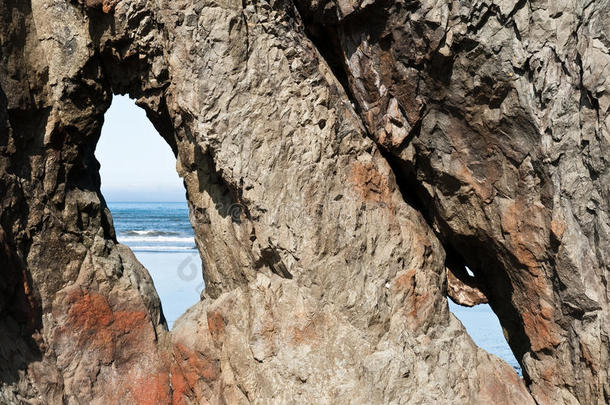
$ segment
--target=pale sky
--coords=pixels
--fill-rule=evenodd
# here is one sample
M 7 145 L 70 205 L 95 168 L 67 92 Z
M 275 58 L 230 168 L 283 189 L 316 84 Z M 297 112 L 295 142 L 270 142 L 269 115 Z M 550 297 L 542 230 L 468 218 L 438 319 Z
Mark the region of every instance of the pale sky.
M 145 112 L 126 96 L 115 96 L 110 108 L 106 113 L 101 135 L 95 154 L 101 165 L 100 171 L 102 193 L 108 202 L 126 201 L 185 201 L 185 190 L 175 168 L 175 158 L 169 146 L 157 132 L 147 118 Z

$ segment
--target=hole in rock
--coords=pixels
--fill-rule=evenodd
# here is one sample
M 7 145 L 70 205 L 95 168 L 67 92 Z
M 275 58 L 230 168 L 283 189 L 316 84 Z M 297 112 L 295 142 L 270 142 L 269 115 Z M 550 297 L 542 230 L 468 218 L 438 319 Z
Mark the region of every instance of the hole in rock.
M 471 338 L 478 346 L 502 359 L 514 368 L 520 376 L 522 375 L 521 368 L 508 344 L 497 316 L 488 304 L 480 304 L 469 307 L 463 306 L 456 303 L 448 296 L 448 302 L 450 311 L 461 321 Z M 474 276 L 473 272 L 466 266 L 464 266 L 466 271 L 469 276 Z
M 521 368 L 506 339 L 498 317 L 489 304 L 481 304 L 470 306 L 466 306 L 456 303 L 448 294 L 448 305 L 450 310 L 462 323 L 475 344 L 488 352 L 497 356 L 514 368 L 519 375 L 523 376 Z M 435 216 L 432 198 L 419 182 L 415 181 L 417 175 L 415 168 L 380 149 L 381 152 L 397 175 L 396 179 L 403 198 L 407 203 L 422 214 L 432 229 L 437 228 L 434 221 L 441 218 Z M 462 278 L 469 279 L 481 287 L 481 281 L 471 269 L 466 265 L 466 261 L 458 248 L 449 242 L 458 235 L 452 235 L 449 227 L 445 223 L 436 234 L 443 243 L 447 254 L 446 261 L 447 268 L 456 273 L 461 273 Z M 518 330 L 518 321 L 512 321 L 509 301 L 509 297 L 502 297 L 506 300 L 505 308 L 506 314 L 503 318 L 504 322 L 513 326 L 513 330 Z M 500 265 L 493 258 L 494 253 L 490 251 L 490 255 L 483 255 L 482 266 L 492 267 Z M 510 295 L 508 283 L 500 278 L 493 281 L 496 285 L 496 291 L 504 289 L 504 294 Z M 463 237 L 463 249 L 475 249 L 482 245 Z M 520 341 L 518 333 L 514 333 L 511 337 L 514 341 Z M 487 297 L 479 290 L 487 302 Z M 528 343 L 521 344 L 522 348 Z
M 112 215 L 118 241 L 130 247 L 139 261 L 146 267 L 152 277 L 170 330 L 175 320 L 191 306 L 198 302 L 203 285 L 200 257 L 195 247 L 194 236 L 190 222 L 184 187 L 175 169 L 176 160 L 170 147 L 158 133 L 146 116 L 144 110 L 136 106 L 134 101 L 125 96 L 115 96 L 111 106 L 106 113 L 101 136 L 96 148 L 96 157 L 100 163 L 101 189 Z

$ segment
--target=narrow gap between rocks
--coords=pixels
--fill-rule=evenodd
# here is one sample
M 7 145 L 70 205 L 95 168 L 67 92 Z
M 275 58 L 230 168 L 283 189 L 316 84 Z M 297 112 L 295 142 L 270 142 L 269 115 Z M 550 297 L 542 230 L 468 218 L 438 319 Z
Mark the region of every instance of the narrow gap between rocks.
M 111 212 L 118 241 L 128 246 L 139 260 L 149 271 L 162 304 L 163 312 L 171 330 L 175 320 L 191 306 L 198 302 L 203 285 L 200 257 L 195 246 L 193 231 L 190 224 L 184 188 L 175 168 L 176 160 L 169 146 L 158 133 L 146 116 L 144 110 L 135 105 L 134 101 L 125 96 L 114 96 L 112 104 L 105 116 L 105 121 L 95 154 L 101 165 L 100 172 L 102 193 Z
M 458 304 L 448 295 L 448 303 L 450 311 L 459 319 L 476 345 L 490 353 L 499 357 L 512 366 L 519 375 L 523 374 L 520 366 L 509 346 L 497 316 L 487 303 L 476 304 L 472 306 L 466 306 Z M 465 270 L 470 276 L 474 277 L 472 271 L 465 265 Z
M 469 279 L 468 285 L 472 285 L 481 290 L 481 294 L 484 298 L 484 303 L 479 303 L 469 307 L 456 303 L 451 297 L 447 296 L 448 305 L 450 310 L 462 323 L 475 344 L 490 353 L 499 357 L 515 369 L 519 376 L 523 376 L 521 367 L 508 343 L 507 338 L 498 316 L 488 303 L 487 294 L 484 293 L 486 281 L 472 271 L 459 249 L 455 248 L 448 240 L 447 234 L 451 231 L 446 230 L 445 235 L 432 223 L 435 216 L 433 210 L 434 204 L 422 197 L 422 193 L 416 192 L 421 185 L 416 180 L 415 169 L 402 163 L 380 148 L 381 152 L 389 163 L 391 167 L 404 200 L 415 209 L 419 211 L 442 243 L 446 253 L 446 266 L 449 272 L 453 269 L 452 273 L 456 275 L 463 274 Z M 475 249 L 475 244 L 469 247 Z
M 520 315 L 512 302 L 512 287 L 504 264 L 499 256 L 493 241 L 480 238 L 476 236 L 462 235 L 453 231 L 450 227 L 435 210 L 436 205 L 434 199 L 417 179 L 417 172 L 430 170 L 429 163 L 422 158 L 418 162 L 419 167 L 414 167 L 415 163 L 402 161 L 382 150 L 396 177 L 398 186 L 405 200 L 421 213 L 443 245 L 447 256 L 446 267 L 465 268 L 471 269 L 477 284 L 489 303 L 482 307 L 490 312 L 491 319 L 499 321 L 505 333 L 496 334 L 504 338 L 498 340 L 502 345 L 507 344 L 509 348 L 501 351 L 507 354 L 501 358 L 510 363 L 527 382 L 530 378 L 524 373 L 516 359 L 522 358 L 529 350 L 529 339 L 524 330 Z M 464 323 L 472 338 L 474 326 L 470 324 L 469 317 Z M 472 339 L 477 343 L 477 339 Z
M 500 357 L 515 369 L 518 374 L 522 377 L 522 370 L 516 358 L 507 341 L 498 317 L 487 303 L 487 299 L 481 291 L 481 295 L 485 298 L 484 302 L 468 307 L 455 303 L 451 298 L 447 297 L 450 310 L 463 324 L 467 332 L 477 345 L 490 353 Z M 336 78 L 344 88 L 356 112 L 360 114 L 361 108 L 351 91 L 342 53 L 338 52 L 340 48 L 338 36 L 332 27 L 316 23 L 314 17 L 303 10 L 299 10 L 304 22 L 306 33 L 328 64 Z M 379 146 L 380 151 L 390 165 L 396 177 L 397 183 L 405 201 L 421 213 L 434 231 L 435 228 L 431 222 L 434 215 L 431 211 L 431 205 L 417 194 L 418 187 L 411 183 L 417 183 L 414 168 L 407 167 L 401 162 Z M 459 260 L 459 264 L 470 279 L 481 283 L 457 255 L 451 255 L 452 248 L 446 241 L 445 235 L 436 233 L 448 252 L 449 258 L 453 257 Z M 368 134 L 370 138 L 375 139 Z

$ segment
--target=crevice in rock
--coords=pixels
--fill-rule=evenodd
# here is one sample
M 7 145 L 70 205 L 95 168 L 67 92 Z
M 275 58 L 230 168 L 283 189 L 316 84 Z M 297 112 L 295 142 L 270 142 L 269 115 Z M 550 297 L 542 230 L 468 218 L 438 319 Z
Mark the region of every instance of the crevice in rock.
M 462 278 L 461 282 L 475 288 L 478 303 L 488 302 L 508 335 L 509 345 L 516 358 L 520 360 L 530 349 L 529 339 L 525 333 L 520 315 L 512 303 L 512 285 L 504 269 L 506 265 L 501 262 L 500 255 L 494 254 L 493 241 L 483 241 L 475 237 L 455 234 L 435 211 L 433 198 L 417 179 L 417 170 L 413 162 L 405 162 L 382 145 L 378 144 L 380 152 L 392 169 L 404 201 L 421 213 L 444 247 L 447 254 L 447 265 L 455 277 L 457 273 Z M 317 30 L 330 32 L 334 29 L 309 19 L 306 24 L 310 38 L 333 69 L 333 73 L 343 85 L 357 112 L 361 115 L 362 109 L 352 91 L 349 83 L 347 70 L 343 61 L 339 63 L 340 54 L 311 32 Z M 417 137 L 421 123 L 421 119 L 408 136 L 406 141 L 401 144 L 401 149 L 407 147 L 413 138 Z M 466 266 L 473 270 L 474 277 L 465 277 L 462 271 Z M 367 131 L 368 136 L 375 141 L 374 137 Z M 336 32 L 331 35 L 338 38 Z
M 529 339 L 525 332 L 520 314 L 512 303 L 513 295 L 512 284 L 505 269 L 514 264 L 510 263 L 504 263 L 501 257 L 510 256 L 509 251 L 502 254 L 496 253 L 503 248 L 490 240 L 486 240 L 483 235 L 462 235 L 455 233 L 435 210 L 434 198 L 428 192 L 423 185 L 416 180 L 415 168 L 395 158 L 390 161 L 401 188 L 410 190 L 407 199 L 416 201 L 414 207 L 422 213 L 441 242 L 447 254 L 449 267 L 453 268 L 466 266 L 473 272 L 477 287 L 486 297 L 490 306 L 497 316 L 507 335 L 508 344 L 520 363 L 524 354 L 531 350 Z M 528 378 L 524 369 L 524 378 Z M 420 166 L 424 163 L 419 161 Z M 426 169 L 422 166 L 421 171 Z
M 446 253 L 446 265 L 448 272 L 448 279 L 457 278 L 468 294 L 468 300 L 462 301 L 447 291 L 447 296 L 458 305 L 471 307 L 483 304 L 488 304 L 502 327 L 504 337 L 509 349 L 513 354 L 520 367 L 513 364 L 518 372 L 529 382 L 529 378 L 521 364 L 522 356 L 530 350 L 529 339 L 525 333 L 520 315 L 511 303 L 512 295 L 512 285 L 505 272 L 501 270 L 504 266 L 488 247 L 494 245 L 492 241 L 485 242 L 473 237 L 455 234 L 435 212 L 433 198 L 418 180 L 415 167 L 383 149 L 380 144 L 379 149 L 391 168 L 404 201 L 419 212 L 439 239 Z M 460 318 L 472 335 L 473 327 L 467 316 Z M 503 358 L 508 361 L 509 356 L 505 352 Z M 467 268 L 472 274 L 468 274 Z
M 485 242 L 466 235 L 456 235 L 435 212 L 433 198 L 418 180 L 415 168 L 410 164 L 387 152 L 380 147 L 382 154 L 386 159 L 391 167 L 404 200 L 412 207 L 420 212 L 442 244 L 446 254 L 446 267 L 457 277 L 461 277 L 464 284 L 475 289 L 480 295 L 473 291 L 474 295 L 479 297 L 477 304 L 488 303 L 498 318 L 503 328 L 508 335 L 507 340 L 512 351 L 520 363 L 524 354 L 530 350 L 529 339 L 525 333 L 520 316 L 516 309 L 511 303 L 512 295 L 512 285 L 505 272 L 501 270 L 504 266 L 488 246 L 494 245 L 492 241 Z M 469 276 L 465 270 L 467 266 L 472 272 L 474 276 Z
M 417 178 L 417 170 L 413 162 L 406 162 L 377 142 L 380 152 L 392 169 L 404 201 L 421 213 L 426 221 L 442 243 L 447 255 L 447 266 L 451 277 L 471 292 L 471 305 L 489 303 L 506 333 L 510 349 L 520 363 L 524 354 L 530 350 L 529 339 L 525 333 L 520 315 L 511 303 L 512 295 L 512 286 L 505 271 L 501 271 L 506 265 L 499 260 L 500 255 L 494 255 L 493 241 L 483 241 L 473 237 L 455 234 L 435 212 L 433 199 Z M 363 110 L 352 91 L 344 58 L 340 51 L 338 27 L 342 22 L 331 24 L 318 23 L 312 15 L 301 12 L 306 17 L 305 22 L 307 34 L 331 68 L 337 79 L 341 82 L 357 113 L 361 116 Z M 416 137 L 421 129 L 421 118 L 400 146 L 401 151 Z M 445 71 L 437 72 L 439 80 L 450 76 L 452 61 L 440 61 L 436 64 L 447 65 Z M 465 270 L 466 266 L 472 270 L 475 276 L 469 276 Z M 351 24 L 361 16 L 350 16 Z M 375 137 L 367 129 L 367 134 L 372 140 L 376 141 Z M 524 375 L 527 382 L 529 376 Z
M 26 270 L 26 266 L 21 259 L 14 254 L 14 244 L 2 225 L 0 227 L 0 326 L 3 332 L 0 336 L 0 358 L 4 361 L 0 361 L 0 377 L 3 383 L 11 384 L 19 381 L 21 373 L 25 372 L 30 363 L 42 360 L 42 353 L 40 347 L 42 342 L 35 339 L 42 326 L 42 313 L 40 305 L 40 298 L 33 288 L 33 283 L 30 275 Z
M 198 164 L 195 169 L 196 169 L 200 192 L 206 191 L 214 202 L 217 211 L 219 215 L 225 218 L 230 217 L 233 222 L 239 224 L 242 222 L 243 216 L 249 218 L 249 213 L 245 204 L 243 204 L 242 189 L 236 185 L 231 184 L 224 179 L 221 171 L 217 169 L 213 153 L 210 149 L 203 151 L 200 146 L 196 146 L 195 153 L 196 153 L 195 160 Z
M 450 247 L 446 246 L 446 259 L 445 264 L 447 271 L 447 290 L 446 295 L 452 299 L 456 303 L 463 306 L 470 307 L 481 304 L 487 303 L 488 299 L 483 291 L 484 287 L 477 277 L 476 278 L 470 269 L 459 259 L 459 255 L 452 251 Z
M 327 15 L 332 12 L 328 10 L 321 11 L 317 10 L 312 12 L 305 7 L 299 1 L 295 1 L 295 6 L 303 22 L 304 30 L 306 34 L 327 64 L 335 77 L 340 83 L 348 97 L 352 106 L 359 115 L 360 111 L 360 106 L 351 90 L 347 73 L 345 66 L 345 57 L 341 51 L 342 48 L 338 34 L 337 27 L 333 24 L 319 23 L 318 17 L 315 13 L 322 12 L 326 15 L 322 18 L 330 20 L 334 20 L 335 16 Z

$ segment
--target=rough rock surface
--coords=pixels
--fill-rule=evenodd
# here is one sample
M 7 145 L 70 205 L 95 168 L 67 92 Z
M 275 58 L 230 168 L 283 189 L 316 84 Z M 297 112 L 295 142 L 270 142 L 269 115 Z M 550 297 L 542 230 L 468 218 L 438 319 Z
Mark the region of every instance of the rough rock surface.
M 472 271 L 507 332 L 511 348 L 519 359 L 535 399 L 541 403 L 607 403 L 610 389 L 608 369 L 610 321 L 607 276 L 610 263 L 610 191 L 608 114 L 610 105 L 609 2 L 541 2 L 535 1 L 461 2 L 423 1 L 419 2 L 374 3 L 301 4 L 314 34 L 322 32 L 335 39 L 334 56 L 371 137 L 385 150 L 399 182 L 405 184 L 451 255 Z
M 607 82 L 609 2 L 367 2 L 122 0 L 6 0 L 0 8 L 0 402 L 40 404 L 340 403 L 604 404 L 610 400 L 608 270 L 610 255 Z M 127 93 L 137 101 L 176 154 L 178 173 L 183 177 L 206 283 L 202 301 L 187 311 L 168 332 L 151 278 L 129 250 L 116 242 L 111 217 L 102 196 L 94 149 L 113 93 Z M 510 366 L 476 346 L 448 310 L 446 295 L 460 289 L 490 303 L 498 315 L 525 375 L 521 380 Z M 461 276 L 465 264 L 475 273 L 474 281 Z

